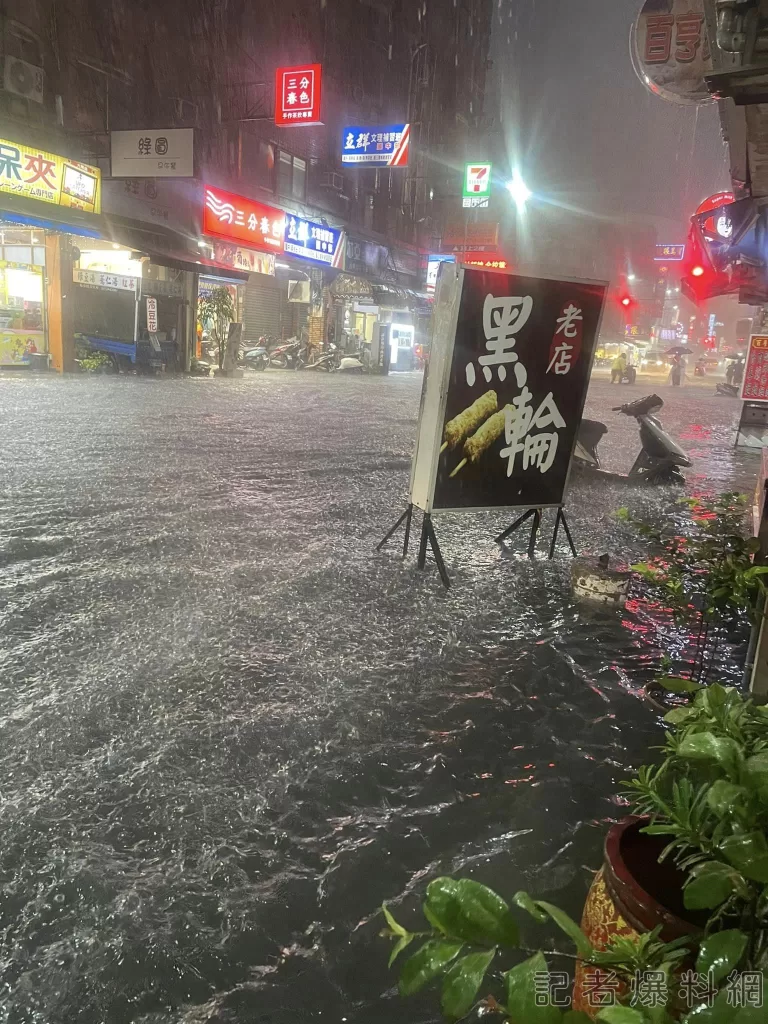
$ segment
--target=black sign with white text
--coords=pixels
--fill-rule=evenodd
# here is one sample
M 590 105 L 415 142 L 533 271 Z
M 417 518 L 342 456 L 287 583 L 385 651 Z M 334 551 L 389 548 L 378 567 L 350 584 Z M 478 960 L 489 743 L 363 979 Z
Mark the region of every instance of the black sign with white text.
M 455 509 L 553 506 L 563 502 L 570 461 L 580 423 L 607 286 L 601 283 L 558 281 L 466 269 L 464 277 L 450 367 L 441 442 L 433 499 L 433 509 Z

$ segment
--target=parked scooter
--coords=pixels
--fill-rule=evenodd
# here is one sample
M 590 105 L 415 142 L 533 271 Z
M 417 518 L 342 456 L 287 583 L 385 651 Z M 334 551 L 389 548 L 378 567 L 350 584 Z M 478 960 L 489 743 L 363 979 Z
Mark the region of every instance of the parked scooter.
M 248 348 L 242 353 L 242 365 L 258 371 L 263 371 L 267 369 L 270 364 L 270 356 L 265 346 L 260 345 Z
M 602 471 L 596 447 L 608 428 L 600 421 L 582 420 L 574 453 L 574 463 L 592 474 L 608 480 L 650 484 L 682 484 L 685 480 L 679 468 L 692 466 L 690 458 L 665 432 L 656 415 L 663 406 L 663 400 L 655 394 L 618 407 L 613 410 L 636 419 L 640 431 L 641 451 L 627 475 Z
M 735 384 L 724 382 L 720 382 L 716 384 L 715 391 L 717 395 L 726 397 L 739 398 L 740 386 Z
M 352 373 L 356 373 L 360 374 L 365 372 L 366 368 L 360 356 L 353 353 L 342 356 L 338 361 L 338 365 L 331 367 L 339 372 Z
M 302 350 L 303 346 L 301 340 L 297 338 L 292 338 L 272 350 L 270 354 L 270 365 L 280 369 L 297 368 L 301 360 Z
M 316 358 L 309 362 L 303 363 L 301 368 L 305 370 L 313 370 L 323 372 L 330 372 L 339 368 L 340 362 L 338 354 L 338 348 L 334 343 L 330 343 L 327 349 L 319 354 Z

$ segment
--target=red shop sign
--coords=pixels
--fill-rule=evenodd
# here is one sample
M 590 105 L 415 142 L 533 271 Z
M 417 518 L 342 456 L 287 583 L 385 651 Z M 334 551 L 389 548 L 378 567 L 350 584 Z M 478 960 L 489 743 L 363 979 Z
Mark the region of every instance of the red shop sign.
M 750 344 L 744 376 L 741 396 L 744 400 L 755 401 L 768 401 L 768 336 L 762 335 L 751 335 Z
M 282 253 L 284 248 L 285 212 L 245 197 L 205 185 L 203 234 L 243 243 L 248 247 Z
M 277 68 L 275 83 L 275 125 L 280 126 L 292 126 L 321 124 L 320 118 L 322 67 L 319 63 L 300 66 Z

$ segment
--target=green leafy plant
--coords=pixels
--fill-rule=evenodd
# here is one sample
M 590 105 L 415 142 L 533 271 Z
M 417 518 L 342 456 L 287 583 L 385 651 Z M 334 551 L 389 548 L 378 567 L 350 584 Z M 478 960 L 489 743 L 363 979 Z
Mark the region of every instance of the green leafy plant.
M 221 286 L 212 289 L 209 293 L 200 296 L 198 300 L 198 321 L 204 325 L 209 324 L 211 334 L 218 347 L 218 361 L 220 370 L 223 366 L 227 337 L 230 322 L 235 319 L 235 311 L 232 296 L 226 287 Z
M 682 1007 L 675 998 L 673 981 L 687 964 L 717 987 L 736 970 L 749 971 L 766 981 L 768 967 L 768 709 L 756 706 L 736 691 L 715 684 L 695 691 L 692 705 L 670 711 L 662 763 L 641 768 L 627 785 L 637 812 L 651 818 L 643 832 L 670 838 L 659 859 L 672 857 L 685 876 L 683 895 L 686 908 L 709 912 L 701 934 L 667 943 L 660 938 L 660 929 L 632 938 L 615 935 L 604 950 L 594 949 L 579 927 L 562 909 L 518 891 L 508 904 L 501 896 L 472 879 L 437 878 L 428 886 L 422 907 L 427 929 L 410 932 L 385 908 L 385 935 L 395 941 L 389 965 L 409 950 L 401 970 L 400 993 L 406 997 L 435 982 L 441 985 L 441 1008 L 447 1019 L 460 1020 L 479 1001 L 512 1024 L 587 1024 L 588 1016 L 541 1000 L 542 979 L 547 979 L 549 958 L 580 959 L 584 965 L 614 972 L 620 984 L 617 1003 L 600 1009 L 596 1019 L 603 1024 L 666 1024 L 681 1019 L 687 1024 L 756 1024 L 764 1010 L 731 1004 L 730 993 L 722 987 L 713 1002 L 702 996 L 698 1004 Z M 573 942 L 573 953 L 529 948 L 514 910 L 523 911 L 540 924 L 552 922 Z M 663 996 L 652 1005 L 638 1005 L 632 985 L 648 972 L 665 981 Z

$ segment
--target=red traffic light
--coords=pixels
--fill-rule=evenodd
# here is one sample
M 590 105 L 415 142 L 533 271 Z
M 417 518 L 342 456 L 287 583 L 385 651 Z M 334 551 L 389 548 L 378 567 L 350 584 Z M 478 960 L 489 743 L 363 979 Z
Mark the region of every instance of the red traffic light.
M 621 303 L 625 308 L 629 307 L 632 303 L 632 298 L 626 295 L 620 299 Z
M 702 277 L 705 273 L 704 269 L 701 265 L 697 264 L 692 268 L 690 272 L 692 277 Z

